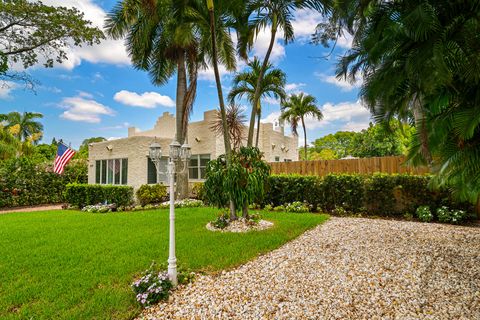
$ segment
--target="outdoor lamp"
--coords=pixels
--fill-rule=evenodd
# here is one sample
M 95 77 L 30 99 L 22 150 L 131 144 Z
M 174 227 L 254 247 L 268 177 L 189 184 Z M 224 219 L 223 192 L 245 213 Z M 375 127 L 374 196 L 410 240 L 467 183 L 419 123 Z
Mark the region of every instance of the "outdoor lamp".
M 153 142 L 149 147 L 149 157 L 154 160 L 157 160 L 161 158 L 162 156 L 162 152 L 160 144 L 156 142 Z
M 191 148 L 189 144 L 185 142 L 181 147 L 180 153 L 181 159 L 185 161 L 185 160 L 189 160 L 191 156 Z
M 174 140 L 170 145 L 170 153 L 169 155 L 171 160 L 175 161 L 179 159 L 181 146 L 178 141 Z

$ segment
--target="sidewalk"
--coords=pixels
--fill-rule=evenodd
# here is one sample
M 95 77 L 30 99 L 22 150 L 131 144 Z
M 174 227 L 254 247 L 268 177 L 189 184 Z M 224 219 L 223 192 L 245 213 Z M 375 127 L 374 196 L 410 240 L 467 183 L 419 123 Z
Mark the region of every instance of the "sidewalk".
M 18 212 L 29 212 L 38 211 L 55 210 L 59 210 L 63 209 L 61 204 L 56 204 L 58 205 L 43 205 L 37 206 L 19 207 L 11 209 L 0 209 L 0 215 L 2 214 Z

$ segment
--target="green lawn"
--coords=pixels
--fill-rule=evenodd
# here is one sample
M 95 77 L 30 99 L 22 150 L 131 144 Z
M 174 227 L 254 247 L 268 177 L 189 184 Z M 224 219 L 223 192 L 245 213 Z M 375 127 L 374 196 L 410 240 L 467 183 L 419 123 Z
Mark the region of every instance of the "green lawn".
M 0 319 L 132 319 L 140 310 L 135 301 L 129 286 L 135 276 L 146 269 L 152 261 L 163 262 L 168 258 L 168 210 L 129 213 L 93 214 L 74 211 L 52 211 L 4 214 L 0 216 Z M 306 214 L 264 213 L 264 217 L 276 224 L 271 230 L 243 234 L 227 234 L 209 232 L 204 225 L 216 215 L 217 210 L 209 208 L 177 209 L 177 257 L 179 264 L 192 269 L 210 272 L 238 265 L 260 254 L 274 249 L 327 219 L 325 215 Z

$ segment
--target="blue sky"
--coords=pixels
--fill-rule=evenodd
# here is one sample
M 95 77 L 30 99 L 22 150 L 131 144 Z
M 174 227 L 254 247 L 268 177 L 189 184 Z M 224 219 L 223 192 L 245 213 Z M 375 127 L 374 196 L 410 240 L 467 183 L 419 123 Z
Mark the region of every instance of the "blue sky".
M 49 143 L 53 137 L 69 142 L 75 147 L 79 146 L 83 139 L 94 136 L 110 138 L 126 137 L 129 125 L 144 130 L 153 127 L 157 117 L 166 111 L 174 113 L 175 87 L 175 77 L 167 85 L 159 87 L 153 86 L 145 72 L 135 70 L 131 67 L 122 41 L 107 40 L 95 47 L 72 48 L 69 53 L 69 61 L 50 69 L 37 66 L 27 70 L 40 83 L 35 94 L 16 85 L 0 86 L 0 113 L 15 111 L 39 112 L 44 114 L 43 122 L 45 127 L 43 142 Z M 289 93 L 301 91 L 314 95 L 324 115 L 324 121 L 307 120 L 308 142 L 327 134 L 342 130 L 360 130 L 368 126 L 370 116 L 357 99 L 359 83 L 352 84 L 334 79 L 335 59 L 350 46 L 349 38 L 341 39 L 331 59 L 316 58 L 327 54 L 329 49 L 309 44 L 310 35 L 321 18 L 319 14 L 309 11 L 298 11 L 295 17 L 294 25 L 296 40 L 293 44 L 283 45 L 279 35 L 272 56 L 272 62 L 287 74 L 287 89 Z M 200 77 L 192 121 L 201 119 L 204 111 L 216 108 L 218 103 L 212 70 L 202 70 Z M 83 11 L 86 17 L 98 26 L 102 26 L 106 11 L 110 11 L 116 1 L 78 0 L 43 0 L 45 4 L 55 5 L 74 6 Z M 276 101 L 263 101 L 263 122 L 270 122 L 279 116 L 280 107 Z M 269 40 L 268 30 L 259 35 L 251 56 L 258 55 L 262 60 Z M 223 87 L 229 88 L 232 75 L 222 71 Z M 249 105 L 245 102 L 241 102 L 249 115 Z M 245 66 L 239 63 L 239 71 Z

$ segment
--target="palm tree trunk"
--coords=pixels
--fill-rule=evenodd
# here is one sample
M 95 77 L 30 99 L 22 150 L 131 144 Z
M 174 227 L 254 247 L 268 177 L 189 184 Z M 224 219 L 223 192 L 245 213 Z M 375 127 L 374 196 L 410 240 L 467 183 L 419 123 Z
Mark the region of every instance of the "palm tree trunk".
M 261 105 L 260 101 L 258 101 L 257 106 L 257 131 L 255 147 L 259 148 L 258 147 L 259 141 L 260 130 L 261 114 Z
M 477 218 L 480 222 L 480 193 L 477 197 L 476 210 Z
M 222 88 L 218 65 L 218 55 L 216 41 L 215 23 L 214 8 L 213 0 L 207 0 L 207 6 L 209 11 L 210 21 L 210 30 L 212 37 L 212 59 L 217 90 L 219 102 L 222 121 L 224 142 L 226 158 L 227 169 L 230 165 L 231 157 L 231 148 L 229 132 L 227 124 L 226 109 L 224 101 Z M 235 220 L 237 219 L 235 206 L 232 200 L 230 198 L 230 219 Z
M 176 140 L 182 145 L 185 141 L 184 132 L 186 132 L 184 125 L 184 107 L 185 106 L 184 101 L 186 96 L 187 88 L 185 57 L 183 50 L 179 57 L 177 63 L 177 82 L 176 105 Z M 184 199 L 188 197 L 188 170 L 182 170 L 177 173 L 177 179 L 176 186 L 177 184 L 176 197 L 179 199 Z M 184 165 L 189 165 L 187 164 L 181 164 L 179 169 L 182 169 Z
M 275 41 L 276 34 L 277 30 L 277 19 L 275 14 L 272 19 L 271 36 L 270 43 L 266 54 L 264 59 L 263 64 L 258 77 L 255 89 L 254 97 L 252 105 L 252 111 L 250 119 L 249 132 L 247 142 L 247 146 L 250 147 L 253 145 L 253 141 L 255 120 L 256 110 L 255 106 L 256 106 L 260 99 L 261 90 L 260 85 L 262 83 L 265 71 L 267 67 L 268 63 Z
M 303 115 L 301 118 L 302 122 L 303 129 L 304 133 L 304 159 L 307 160 L 308 160 L 307 149 L 307 137 L 305 124 Z
M 426 122 L 424 113 L 422 109 L 421 99 L 416 94 L 414 97 L 413 109 L 413 113 L 416 127 L 420 135 L 421 152 L 427 163 L 427 165 L 431 165 L 432 157 L 429 149 L 428 140 L 428 135 L 426 126 Z

